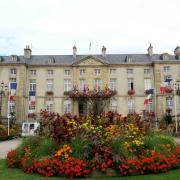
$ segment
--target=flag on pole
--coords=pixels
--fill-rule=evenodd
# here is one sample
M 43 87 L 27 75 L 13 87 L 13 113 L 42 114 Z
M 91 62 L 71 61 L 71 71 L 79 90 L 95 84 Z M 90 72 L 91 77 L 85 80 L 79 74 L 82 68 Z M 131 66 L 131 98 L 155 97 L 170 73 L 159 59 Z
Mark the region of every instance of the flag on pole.
M 167 80 L 166 78 L 162 84 L 161 83 L 160 89 L 160 93 L 163 93 L 161 94 L 165 93 L 166 87 L 169 86 L 170 86 L 170 84 L 173 79 L 171 78 L 167 78 Z
M 152 94 L 150 94 L 145 98 L 144 103 L 144 105 L 147 105 L 149 101 L 150 97 L 151 99 Z
M 9 101 L 15 101 L 15 98 L 17 86 L 17 82 L 10 82 L 9 85 Z
M 35 106 L 36 101 L 35 97 L 36 93 L 35 91 L 29 91 L 29 105 L 31 106 Z
M 151 89 L 147 89 L 146 92 L 147 95 L 154 94 L 154 89 L 152 87 Z

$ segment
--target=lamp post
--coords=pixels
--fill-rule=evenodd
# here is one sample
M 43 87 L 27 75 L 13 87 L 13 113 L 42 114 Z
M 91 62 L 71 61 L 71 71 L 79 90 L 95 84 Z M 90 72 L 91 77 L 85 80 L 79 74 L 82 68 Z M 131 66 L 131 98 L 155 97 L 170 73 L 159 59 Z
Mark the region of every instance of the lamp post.
M 174 114 L 175 118 L 176 130 L 176 135 L 178 131 L 178 121 L 177 112 L 176 103 L 177 105 L 176 96 L 176 90 L 179 90 L 179 85 L 180 81 L 178 80 L 176 81 L 175 79 L 173 83 L 174 97 Z
M 1 82 L 0 95 L 0 118 L 2 115 L 2 97 L 5 96 L 5 92 L 7 91 L 7 85 L 4 84 L 4 82 Z

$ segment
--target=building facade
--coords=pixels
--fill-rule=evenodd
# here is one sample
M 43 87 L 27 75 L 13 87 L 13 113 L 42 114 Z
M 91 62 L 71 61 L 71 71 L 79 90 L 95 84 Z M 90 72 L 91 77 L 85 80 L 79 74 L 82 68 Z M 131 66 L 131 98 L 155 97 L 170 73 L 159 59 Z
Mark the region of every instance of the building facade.
M 104 89 L 107 87 L 117 91 L 117 95 L 111 98 L 108 107 L 105 109 L 115 111 L 124 115 L 130 112 L 142 113 L 142 111 L 153 112 L 159 117 L 168 111 L 173 115 L 180 113 L 180 97 L 177 92 L 179 87 L 178 78 L 180 81 L 180 47 L 176 47 L 173 56 L 167 53 L 159 54 L 153 54 L 153 48 L 150 44 L 146 54 L 107 54 L 104 45 L 102 48 L 102 53 L 98 55 L 77 55 L 77 49 L 74 45 L 72 55 L 33 55 L 31 50 L 28 45 L 24 50 L 24 56 L 19 56 L 15 55 L 9 56 L 0 56 L 0 82 L 7 83 L 17 81 L 17 88 L 15 102 L 10 102 L 10 111 L 15 113 L 17 120 L 25 120 L 29 117 L 27 115 L 38 114 L 42 108 L 52 112 L 57 112 L 61 114 L 69 112 L 76 114 L 83 114 L 87 113 L 87 109 L 86 102 L 79 103 L 68 97 L 67 92 L 72 90 L 75 85 L 81 92 L 86 85 L 91 91 L 95 86 L 100 89 Z M 8 95 L 6 93 L 2 95 L 1 108 L 1 116 L 7 116 L 8 102 Z M 172 79 L 171 83 L 167 86 L 173 90 L 172 91 L 160 92 L 160 88 L 166 79 Z M 154 93 L 148 101 L 148 103 L 145 107 L 144 101 L 147 96 L 145 90 L 154 88 Z M 35 103 L 31 104 L 29 102 L 29 91 L 35 91 Z

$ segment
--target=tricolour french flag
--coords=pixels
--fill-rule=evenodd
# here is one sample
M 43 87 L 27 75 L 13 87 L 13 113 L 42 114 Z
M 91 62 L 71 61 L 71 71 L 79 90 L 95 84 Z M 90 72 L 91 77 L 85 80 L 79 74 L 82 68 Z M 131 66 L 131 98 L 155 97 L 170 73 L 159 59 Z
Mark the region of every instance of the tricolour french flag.
M 31 106 L 35 106 L 36 102 L 36 100 L 35 95 L 36 97 L 36 92 L 34 91 L 29 91 L 29 105 Z
M 166 78 L 162 84 L 161 84 L 160 88 L 160 92 L 161 94 L 165 93 L 165 90 L 167 86 L 170 86 L 171 82 L 173 79 L 171 78 L 167 78 L 167 80 Z
M 9 85 L 9 101 L 15 101 L 15 98 L 17 86 L 17 82 L 10 82 Z

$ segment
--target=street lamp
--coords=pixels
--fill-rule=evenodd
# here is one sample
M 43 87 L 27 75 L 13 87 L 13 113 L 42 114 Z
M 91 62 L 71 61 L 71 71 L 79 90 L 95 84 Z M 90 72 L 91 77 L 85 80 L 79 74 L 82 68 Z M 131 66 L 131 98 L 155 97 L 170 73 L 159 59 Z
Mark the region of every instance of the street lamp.
M 176 135 L 178 131 L 178 119 L 177 115 L 176 102 L 177 104 L 176 99 L 176 90 L 179 90 L 179 85 L 180 81 L 178 80 L 176 81 L 175 79 L 173 83 L 174 97 L 174 114 L 175 118 L 176 130 Z
M 6 86 L 8 85 L 4 85 L 4 82 L 1 82 L 0 95 L 0 118 L 2 115 L 2 97 L 5 96 L 5 92 L 6 92 L 8 87 Z

